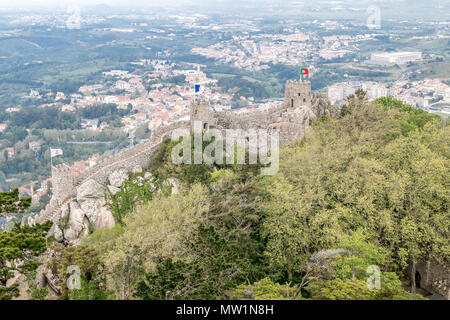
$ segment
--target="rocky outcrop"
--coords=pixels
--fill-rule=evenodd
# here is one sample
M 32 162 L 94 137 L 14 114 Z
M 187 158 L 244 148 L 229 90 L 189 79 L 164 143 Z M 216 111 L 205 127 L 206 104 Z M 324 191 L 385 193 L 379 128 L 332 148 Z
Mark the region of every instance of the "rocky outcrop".
M 30 296 L 28 292 L 29 288 L 29 285 L 27 279 L 25 275 L 15 270 L 16 271 L 13 271 L 14 276 L 11 278 L 7 280 L 6 285 L 7 288 L 17 285 L 19 290 L 19 295 L 18 297 L 14 297 L 13 300 L 29 300 Z
M 78 202 L 88 199 L 96 199 L 103 196 L 105 192 L 105 190 L 103 186 L 94 180 L 88 180 L 82 184 L 77 190 L 77 195 L 76 197 Z
M 153 176 L 150 172 L 146 172 L 143 177 L 145 177 L 143 178 L 147 181 L 151 181 L 149 182 L 153 181 Z
M 234 129 L 246 130 L 251 129 L 278 130 L 280 134 L 280 146 L 304 135 L 309 126 L 311 120 L 317 116 L 328 115 L 332 112 L 329 101 L 325 96 L 316 93 L 311 97 L 311 83 L 307 81 L 287 81 L 286 85 L 284 102 L 272 108 L 244 114 L 238 114 L 231 112 L 215 112 L 207 101 L 199 100 L 191 105 L 190 121 L 178 121 L 166 126 L 161 126 L 153 132 L 151 138 L 145 142 L 127 149 L 100 162 L 95 166 L 86 170 L 74 177 L 70 167 L 64 165 L 52 167 L 53 189 L 53 195 L 48 205 L 30 224 L 52 220 L 55 225 L 51 231 L 55 238 L 70 241 L 87 233 L 91 229 L 107 228 L 114 225 L 113 215 L 108 208 L 104 196 L 108 191 L 116 195 L 124 181 L 129 179 L 129 174 L 139 174 L 149 166 L 165 138 L 170 136 L 173 130 L 180 129 L 188 129 L 193 130 L 192 122 L 198 120 L 203 122 L 203 128 L 214 128 L 219 130 Z M 153 192 L 156 188 L 152 183 L 151 176 L 144 176 L 144 180 L 150 183 Z M 178 192 L 180 184 L 172 183 L 174 192 Z M 146 183 L 139 180 L 138 184 Z
M 58 274 L 56 269 L 50 267 L 53 258 L 57 257 L 56 252 L 52 249 L 47 249 L 47 251 L 39 257 L 40 266 L 36 269 L 36 276 L 35 280 L 38 288 L 49 287 L 49 292 L 46 298 L 47 299 L 51 300 L 55 299 L 62 294 L 62 289 L 60 285 L 61 281 Z
M 124 181 L 128 180 L 129 177 L 127 171 L 123 168 L 120 169 L 115 171 L 113 171 L 108 177 L 109 185 L 113 186 L 114 187 L 120 188 L 120 187 Z
M 68 241 L 72 241 L 82 237 L 89 233 L 89 222 L 86 217 L 86 213 L 82 210 L 80 206 L 76 201 L 71 201 L 67 206 L 62 209 L 61 214 L 60 223 L 59 225 L 63 233 L 64 239 Z M 64 226 L 61 222 L 67 222 Z
M 133 174 L 142 173 L 143 171 L 142 167 L 140 166 L 135 166 L 131 169 L 131 173 Z
M 55 300 L 62 294 L 61 281 L 58 276 L 58 271 L 51 266 L 51 262 L 57 255 L 54 249 L 48 248 L 45 252 L 38 257 L 29 257 L 25 260 L 15 261 L 16 267 L 22 266 L 28 261 L 34 261 L 40 263 L 36 271 L 35 277 L 31 277 L 24 274 L 17 270 L 13 270 L 13 277 L 9 278 L 6 283 L 6 287 L 11 287 L 16 285 L 19 290 L 19 295 L 12 300 L 32 300 L 32 292 L 36 289 L 41 289 L 46 287 L 49 289 L 45 300 Z
M 107 188 L 112 195 L 114 195 L 118 192 L 120 191 L 120 187 L 116 187 L 111 185 L 108 185 Z
M 109 181 L 110 185 L 105 186 L 91 179 L 85 182 L 77 188 L 76 197 L 63 206 L 53 219 L 54 223 L 49 233 L 52 236 L 59 242 L 67 242 L 75 244 L 79 243 L 81 238 L 87 235 L 94 230 L 110 228 L 115 225 L 115 220 L 106 200 L 106 195 L 109 193 L 114 194 L 120 191 L 120 188 L 129 178 L 128 172 L 122 168 L 113 172 L 109 177 Z M 153 175 L 149 172 L 134 177 L 130 182 L 141 187 L 148 186 L 152 192 L 160 192 L 155 184 Z M 175 178 L 171 177 L 162 184 L 164 188 L 171 187 L 171 193 L 178 193 L 181 187 L 181 183 Z M 136 171 L 142 171 L 142 168 L 136 168 Z
M 93 180 L 88 180 L 78 188 L 76 198 L 71 201 L 66 205 L 62 207 L 60 214 L 55 217 L 51 233 L 57 241 L 63 241 L 74 242 L 86 235 L 91 231 L 99 229 L 111 228 L 116 224 L 113 216 L 107 205 L 105 198 L 106 190 L 101 184 Z M 118 173 L 115 177 L 116 184 L 120 177 Z
M 334 109 L 331 105 L 331 104 L 328 98 L 324 95 L 320 93 L 314 93 L 313 96 L 311 109 L 316 116 L 327 116 L 333 114 L 335 110 Z

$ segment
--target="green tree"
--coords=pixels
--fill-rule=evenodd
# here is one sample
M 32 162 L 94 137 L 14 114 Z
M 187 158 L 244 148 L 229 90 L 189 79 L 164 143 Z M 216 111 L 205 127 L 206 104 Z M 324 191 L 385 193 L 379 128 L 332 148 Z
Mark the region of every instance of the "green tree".
M 19 294 L 17 285 L 10 287 L 6 287 L 7 280 L 13 277 L 13 271 L 17 271 L 24 274 L 28 274 L 36 270 L 39 265 L 35 258 L 45 251 L 47 242 L 45 237 L 52 224 L 50 221 L 44 224 L 31 227 L 26 225 L 22 227 L 16 224 L 10 232 L 0 232 L 0 300 L 11 299 Z M 22 266 L 18 262 L 23 262 Z
M 169 258 L 156 266 L 156 270 L 146 274 L 145 279 L 138 283 L 135 296 L 145 299 L 214 299 L 226 297 L 226 292 L 241 282 L 246 278 L 246 272 L 249 262 L 238 258 L 234 251 L 229 247 L 229 243 L 216 232 L 213 227 L 207 227 L 200 225 L 192 240 L 188 245 L 189 258 L 181 260 L 175 261 Z
M 243 284 L 238 286 L 233 292 L 232 299 L 243 300 L 287 300 L 291 298 L 290 295 L 292 288 L 281 285 L 273 282 L 268 278 L 265 278 L 251 285 L 247 285 Z
M 147 124 L 144 124 L 140 126 L 136 129 L 135 136 L 139 139 L 145 139 L 149 137 L 150 131 Z
M 114 288 L 118 298 L 127 299 L 131 296 L 137 282 L 143 277 L 143 273 L 135 272 L 135 266 L 141 266 L 148 272 L 154 269 L 159 261 L 172 257 L 186 257 L 187 251 L 185 240 L 192 237 L 199 224 L 204 220 L 209 207 L 209 201 L 207 191 L 202 185 L 193 185 L 191 190 L 182 192 L 166 197 L 162 195 L 153 199 L 125 216 L 123 220 L 125 227 L 122 233 L 115 239 L 111 250 L 106 253 L 105 259 L 110 287 Z M 123 274 L 127 269 L 129 273 Z
M 5 213 L 23 213 L 25 209 L 29 207 L 31 203 L 31 198 L 27 197 L 28 198 L 19 198 L 19 193 L 17 188 L 16 188 L 9 192 L 0 192 L 0 214 Z
M 314 252 L 334 247 L 353 230 L 365 230 L 368 242 L 378 244 L 387 251 L 386 270 L 405 270 L 408 264 L 414 265 L 421 260 L 433 258 L 445 264 L 449 255 L 448 232 L 449 212 L 448 208 L 449 198 L 446 186 L 449 180 L 448 148 L 442 147 L 448 144 L 448 125 L 435 117 L 417 111 L 410 107 L 399 105 L 397 101 L 387 99 L 386 103 L 367 104 L 358 102 L 354 104 L 348 113 L 337 119 L 331 118 L 318 119 L 312 131 L 302 141 L 282 151 L 279 173 L 262 181 L 262 188 L 269 192 L 262 205 L 267 215 L 263 225 L 263 235 L 267 239 L 266 254 L 271 266 L 278 278 L 288 282 L 300 282 L 307 271 L 307 262 Z M 406 131 L 403 123 L 407 123 L 412 127 Z

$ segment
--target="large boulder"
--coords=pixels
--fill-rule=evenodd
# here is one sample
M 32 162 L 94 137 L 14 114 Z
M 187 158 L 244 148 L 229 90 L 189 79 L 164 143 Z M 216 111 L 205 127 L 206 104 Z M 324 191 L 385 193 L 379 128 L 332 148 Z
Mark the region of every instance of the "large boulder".
M 63 241 L 64 237 L 63 231 L 61 229 L 57 224 L 53 224 L 52 229 L 53 229 L 53 233 L 52 234 L 56 240 L 56 241 L 60 242 Z
M 55 239 L 61 242 L 65 240 L 70 242 L 75 243 L 94 229 L 101 229 L 113 227 L 116 224 L 112 213 L 109 209 L 105 199 L 106 189 L 100 184 L 93 180 L 88 180 L 79 187 L 77 191 L 77 199 L 72 201 L 66 206 L 63 207 L 56 221 L 56 225 L 51 232 L 55 237 Z
M 105 207 L 101 207 L 97 213 L 97 216 L 95 222 L 94 227 L 96 230 L 100 229 L 113 228 L 115 224 L 115 220 L 112 213 L 109 209 Z
M 307 107 L 303 106 L 302 106 L 295 109 L 291 116 L 292 118 L 291 122 L 292 121 L 298 123 L 304 123 L 308 125 L 309 124 L 309 120 L 317 118 L 316 117 L 316 116 L 313 111 L 313 110 Z
M 49 235 L 53 235 L 57 241 L 62 242 L 67 241 L 71 243 L 78 243 L 82 237 L 88 234 L 93 230 L 109 228 L 113 227 L 115 223 L 114 217 L 106 201 L 105 196 L 108 192 L 104 186 L 94 180 L 88 180 L 78 187 L 77 192 L 77 197 L 68 204 L 63 207 L 57 216 L 53 219 L 54 223 Z M 122 185 L 122 178 L 128 178 L 124 171 L 117 170 L 112 176 L 111 181 L 117 185 Z M 119 187 L 111 185 L 107 187 L 113 193 L 120 191 Z
M 87 198 L 100 198 L 104 197 L 105 191 L 106 191 L 104 187 L 99 183 L 94 180 L 89 180 L 85 182 L 77 189 L 77 201 L 82 201 L 86 199 Z
M 105 204 L 105 200 L 102 198 L 92 198 L 90 199 L 83 199 L 85 200 L 79 202 L 80 207 L 90 222 L 91 222 L 94 226 L 97 218 L 97 213 Z
M 73 201 L 69 203 L 70 207 L 68 219 L 62 215 L 62 219 L 67 219 L 67 225 L 64 226 L 65 228 L 63 232 L 64 234 L 64 238 L 68 241 L 73 241 L 83 237 L 89 233 L 89 222 L 84 211 L 76 201 Z
M 119 188 L 126 179 L 127 181 L 129 177 L 127 171 L 123 168 L 116 170 L 111 173 L 108 178 L 109 184 L 112 186 Z
M 318 116 L 326 116 L 331 114 L 335 111 L 330 102 L 328 98 L 324 94 L 318 93 L 314 93 L 312 100 L 312 106 L 311 108 L 315 115 Z
M 112 227 L 115 225 L 114 217 L 108 207 L 104 198 L 99 198 L 97 199 L 87 199 L 81 202 L 80 203 L 80 208 L 84 211 L 85 215 L 92 224 L 95 229 L 102 229 Z

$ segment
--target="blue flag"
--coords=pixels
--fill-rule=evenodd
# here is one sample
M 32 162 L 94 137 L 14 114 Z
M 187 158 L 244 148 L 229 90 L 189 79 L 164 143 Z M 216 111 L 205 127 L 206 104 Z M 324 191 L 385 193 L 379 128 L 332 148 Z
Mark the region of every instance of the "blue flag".
M 200 88 L 200 85 L 195 85 L 195 93 L 199 92 Z

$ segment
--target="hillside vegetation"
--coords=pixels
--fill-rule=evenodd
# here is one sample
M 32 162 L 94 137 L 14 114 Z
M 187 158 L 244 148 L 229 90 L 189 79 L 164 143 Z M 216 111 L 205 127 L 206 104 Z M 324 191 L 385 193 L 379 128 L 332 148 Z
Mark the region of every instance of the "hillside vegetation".
M 318 119 L 307 136 L 281 151 L 280 171 L 272 177 L 259 176 L 254 167 L 196 165 L 176 167 L 169 162 L 171 143 L 166 144 L 152 169 L 156 176 L 175 176 L 184 185 L 179 194 L 157 197 L 126 215 L 123 224 L 109 230 L 97 231 L 86 239 L 85 243 L 103 251 L 99 259 L 105 263 L 106 282 L 113 297 L 123 299 L 225 299 L 230 298 L 263 299 L 402 299 L 422 298 L 406 291 L 400 282 L 408 278 L 407 267 L 425 259 L 433 259 L 446 264 L 450 251 L 448 240 L 449 210 L 449 150 L 448 146 L 449 126 L 439 118 L 390 98 L 379 99 L 372 103 L 366 103 L 363 96 L 357 95 L 349 98 L 348 106 L 340 110 L 340 115 Z M 366 282 L 370 275 L 369 266 L 380 268 L 380 290 L 368 289 Z
M 304 138 L 281 150 L 279 172 L 273 176 L 261 176 L 257 166 L 243 166 L 173 165 L 170 161 L 172 142 L 165 142 L 150 170 L 157 179 L 176 178 L 182 183 L 178 193 L 163 192 L 150 195 L 143 190 L 133 190 L 133 195 L 114 200 L 112 206 L 119 208 L 121 221 L 112 229 L 98 230 L 84 239 L 81 246 L 59 249 L 62 259 L 53 262 L 59 270 L 81 258 L 82 289 L 73 291 L 64 290 L 63 299 L 356 299 L 423 299 L 422 295 L 408 292 L 402 282 L 408 283 L 407 267 L 429 258 L 447 265 L 450 254 L 449 239 L 449 126 L 438 117 L 416 109 L 390 98 L 382 98 L 367 104 L 363 94 L 358 93 L 348 98 L 348 105 L 333 116 L 316 119 L 312 129 Z M 367 285 L 379 270 L 379 284 L 375 290 Z M 126 204 L 141 194 L 146 197 L 138 206 Z M 61 272 L 61 284 L 65 283 L 69 275 Z

